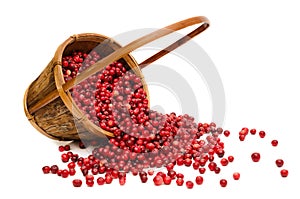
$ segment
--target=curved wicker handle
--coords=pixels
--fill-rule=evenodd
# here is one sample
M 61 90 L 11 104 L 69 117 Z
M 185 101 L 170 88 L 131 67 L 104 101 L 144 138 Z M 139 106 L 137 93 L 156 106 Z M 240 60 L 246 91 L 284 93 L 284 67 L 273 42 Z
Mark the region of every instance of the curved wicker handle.
M 146 35 L 132 42 L 125 46 L 120 48 L 115 51 L 94 64 L 81 73 L 76 77 L 65 83 L 62 87 L 64 91 L 68 91 L 76 84 L 78 84 L 97 72 L 101 70 L 108 65 L 113 62 L 121 58 L 125 55 L 144 45 L 160 38 L 174 32 L 196 24 L 201 24 L 198 28 L 193 31 L 159 52 L 149 58 L 141 63 L 141 68 L 146 66 L 170 52 L 183 44 L 188 41 L 192 38 L 205 30 L 209 27 L 209 21 L 206 17 L 202 16 L 196 16 L 170 25 Z M 31 114 L 60 96 L 57 90 L 55 90 L 50 93 L 37 104 L 33 106 L 29 109 L 29 113 Z
M 206 17 L 198 16 L 181 21 L 173 24 L 166 27 L 153 32 L 142 37 L 115 51 L 109 55 L 105 57 L 81 73 L 76 77 L 67 82 L 62 86 L 65 91 L 71 89 L 74 85 L 76 81 L 76 85 L 102 69 L 111 63 L 123 57 L 123 55 L 127 54 L 144 45 L 178 30 L 185 28 L 189 26 L 197 24 L 202 24 L 198 28 L 166 48 L 141 63 L 144 67 L 149 64 L 163 56 L 186 42 L 193 37 L 205 30 L 209 25 L 209 21 Z

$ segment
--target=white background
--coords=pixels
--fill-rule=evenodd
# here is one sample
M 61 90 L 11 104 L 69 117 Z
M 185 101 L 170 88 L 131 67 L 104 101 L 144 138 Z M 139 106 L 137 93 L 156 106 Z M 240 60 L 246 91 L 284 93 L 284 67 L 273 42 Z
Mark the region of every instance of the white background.
M 31 197 L 54 198 L 100 198 L 104 197 L 115 198 L 158 198 L 163 197 L 192 198 L 251 198 L 256 197 L 281 198 L 299 198 L 299 124 L 300 101 L 299 88 L 300 83 L 299 72 L 300 29 L 299 24 L 300 14 L 297 0 L 267 1 L 256 0 L 246 1 L 231 0 L 223 1 L 193 1 L 189 0 L 179 1 L 89 1 L 20 1 L 12 0 L 0 2 L 0 17 L 1 31 L 0 35 L 1 77 L 1 155 L 0 174 L 1 184 L 0 188 L 1 198 Z M 120 187 L 116 182 L 108 186 L 76 189 L 71 186 L 71 179 L 62 179 L 55 176 L 42 175 L 41 166 L 59 162 L 58 143 L 48 139 L 37 132 L 28 122 L 23 112 L 22 101 L 25 89 L 40 73 L 51 59 L 58 45 L 74 33 L 93 32 L 112 36 L 138 28 L 159 28 L 183 19 L 199 15 L 208 16 L 212 26 L 204 33 L 194 39 L 209 55 L 214 62 L 222 78 L 226 96 L 226 120 L 223 127 L 232 130 L 232 138 L 224 139 L 228 154 L 234 154 L 238 160 L 217 176 L 207 172 L 204 185 L 188 190 L 184 187 L 170 186 L 154 187 L 152 183 L 140 184 L 138 179 L 128 177 L 126 186 Z M 240 144 L 237 140 L 238 131 L 245 126 L 266 130 L 268 136 L 263 140 L 252 137 L 244 144 Z M 279 169 L 275 167 L 274 160 L 280 157 L 284 158 L 291 175 L 286 179 L 282 179 L 279 174 Z M 250 161 L 250 153 L 258 150 L 262 155 L 262 161 L 256 165 Z M 220 188 L 218 181 L 222 177 L 229 178 L 229 183 L 226 189 Z M 230 177 L 233 171 L 241 171 L 241 180 L 235 183 Z M 279 139 L 279 146 L 275 149 L 270 146 L 270 141 L 274 138 Z M 211 114 L 208 110 L 203 119 L 209 120 Z

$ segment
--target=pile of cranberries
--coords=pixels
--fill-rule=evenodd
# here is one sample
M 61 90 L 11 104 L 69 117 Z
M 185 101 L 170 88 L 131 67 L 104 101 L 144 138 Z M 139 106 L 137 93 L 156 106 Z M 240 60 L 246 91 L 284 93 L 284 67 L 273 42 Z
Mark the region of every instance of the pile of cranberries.
M 73 87 L 71 91 L 73 99 L 81 111 L 87 116 L 89 120 L 102 129 L 113 133 L 115 137 L 108 137 L 108 139 L 94 140 L 89 142 L 93 149 L 91 154 L 86 158 L 70 151 L 70 145 L 60 146 L 61 160 L 68 166 L 63 169 L 55 165 L 42 167 L 44 174 L 51 173 L 65 178 L 77 175 L 73 182 L 73 187 L 81 187 L 84 181 L 88 187 L 92 187 L 95 183 L 99 185 L 110 184 L 116 179 L 120 185 L 126 184 L 126 175 L 131 174 L 140 178 L 141 183 L 147 183 L 150 176 L 155 186 L 169 185 L 173 182 L 179 186 L 185 185 L 188 189 L 192 189 L 195 185 L 202 185 L 204 181 L 203 174 L 208 171 L 217 174 L 221 173 L 221 168 L 225 167 L 235 160 L 233 156 L 225 156 L 224 144 L 219 137 L 223 134 L 226 137 L 230 136 L 230 131 L 217 127 L 215 123 L 196 123 L 190 115 L 163 114 L 149 109 L 149 102 L 141 80 L 130 68 L 125 61 L 121 59 L 107 66 L 101 71 Z M 64 80 L 68 81 L 102 58 L 97 52 L 93 51 L 88 54 L 76 51 L 72 55 L 63 57 L 62 61 Z M 199 173 L 193 179 L 185 179 L 184 174 L 175 170 L 182 166 L 189 167 Z M 248 134 L 256 135 L 256 129 L 242 128 L 239 134 L 240 141 L 244 141 Z M 261 158 L 259 152 L 253 152 L 250 156 L 253 162 L 259 162 Z M 232 180 L 240 180 L 240 173 L 236 171 L 232 175 Z M 220 187 L 227 187 L 227 179 L 219 179 Z M 277 159 L 275 163 L 280 169 L 284 164 L 283 159 Z M 282 177 L 288 177 L 288 170 L 282 168 L 280 172 Z M 86 148 L 87 142 L 79 142 L 79 148 Z M 275 148 L 278 144 L 277 140 L 272 140 L 271 145 Z M 260 130 L 259 135 L 263 139 L 267 133 Z M 78 178 L 78 171 L 84 177 Z

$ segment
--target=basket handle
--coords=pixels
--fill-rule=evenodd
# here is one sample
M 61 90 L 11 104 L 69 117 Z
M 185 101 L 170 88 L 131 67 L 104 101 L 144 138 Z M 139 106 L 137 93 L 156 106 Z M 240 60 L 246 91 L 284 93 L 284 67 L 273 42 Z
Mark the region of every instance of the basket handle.
M 144 45 L 174 32 L 196 24 L 202 24 L 197 28 L 188 34 L 175 42 L 169 46 L 139 64 L 143 68 L 162 57 L 170 52 L 188 41 L 192 38 L 205 30 L 209 27 L 209 21 L 206 17 L 202 16 L 198 16 L 183 20 L 165 27 L 161 29 L 157 30 L 142 37 L 133 41 L 125 46 L 118 49 L 86 69 L 75 78 L 74 78 L 62 85 L 63 90 L 66 91 L 70 90 L 74 85 L 79 83 L 83 81 L 92 75 L 101 70 L 108 65 L 113 62 L 121 58 L 125 55 L 131 52 Z M 60 96 L 57 90 L 54 90 L 46 96 L 38 103 L 33 106 L 29 108 L 29 113 L 31 114 L 38 110 Z
M 146 35 L 113 52 L 85 70 L 76 77 L 67 82 L 63 86 L 63 90 L 66 91 L 70 89 L 76 84 L 81 82 L 102 69 L 113 62 L 121 58 L 125 55 L 131 52 L 144 45 L 160 38 L 174 32 L 196 24 L 201 24 L 199 27 L 190 33 L 154 55 L 141 63 L 142 67 L 146 66 L 170 52 L 183 44 L 209 27 L 209 21 L 206 17 L 202 16 L 196 16 L 198 17 L 193 17 L 170 25 Z

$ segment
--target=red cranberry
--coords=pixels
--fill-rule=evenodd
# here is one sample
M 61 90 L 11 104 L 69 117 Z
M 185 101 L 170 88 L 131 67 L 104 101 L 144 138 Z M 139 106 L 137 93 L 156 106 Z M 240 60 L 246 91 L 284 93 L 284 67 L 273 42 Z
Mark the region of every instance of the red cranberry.
M 82 183 L 83 182 L 79 179 L 74 179 L 72 182 L 74 187 L 81 187 Z
M 64 146 L 59 146 L 58 149 L 60 152 L 64 152 L 65 150 Z
M 86 180 L 86 185 L 89 187 L 93 187 L 94 183 L 94 180 Z
M 272 140 L 271 143 L 272 146 L 276 147 L 278 145 L 278 141 L 276 140 Z
M 267 135 L 266 134 L 264 131 L 260 131 L 259 134 L 260 137 L 263 138 Z
M 225 137 L 229 137 L 230 133 L 231 132 L 227 130 L 226 129 L 223 133 Z
M 163 184 L 163 177 L 159 175 L 156 175 L 153 179 L 154 184 L 157 186 L 159 186 Z
M 57 174 L 57 173 L 59 169 L 60 168 L 56 165 L 52 165 L 51 168 L 51 173 L 53 174 Z
M 61 175 L 63 178 L 67 178 L 69 175 L 69 171 L 65 169 L 63 170 L 62 171 Z
M 68 165 L 69 170 L 70 169 L 74 169 L 76 165 L 74 162 L 70 162 Z
M 236 172 L 234 172 L 233 175 L 233 179 L 235 180 L 239 180 L 240 178 L 240 173 Z
M 176 181 L 176 183 L 178 186 L 182 186 L 184 182 L 183 178 L 177 178 Z
M 251 129 L 250 132 L 250 134 L 255 135 L 256 133 L 256 129 Z
M 199 168 L 199 172 L 200 174 L 204 174 L 206 170 L 206 168 Z
M 45 174 L 49 174 L 51 170 L 49 166 L 44 166 L 42 169 L 43 173 Z
M 119 177 L 119 183 L 121 186 L 125 185 L 126 182 L 126 178 L 125 177 L 121 177 L 120 179 Z
M 70 176 L 74 176 L 76 174 L 76 170 L 72 168 L 70 169 L 69 170 L 69 174 Z
M 222 166 L 227 166 L 228 164 L 228 160 L 226 158 L 222 158 L 220 162 Z
M 166 185 L 170 185 L 172 180 L 172 178 L 170 176 L 166 175 L 163 179 L 164 184 Z
M 111 184 L 113 180 L 112 176 L 108 175 L 106 177 L 105 175 L 105 180 L 106 184 Z
M 61 155 L 61 158 L 62 162 L 66 163 L 67 162 L 69 161 L 70 157 L 69 158 L 68 154 L 65 154 L 65 153 Z
M 221 179 L 220 182 L 221 187 L 226 187 L 227 185 L 227 180 L 225 179 Z
M 233 162 L 234 161 L 234 157 L 232 156 L 228 156 L 228 160 L 229 162 Z
M 65 145 L 64 147 L 64 151 L 69 151 L 70 149 L 70 145 Z
M 203 178 L 202 176 L 197 176 L 195 180 L 196 184 L 199 185 L 203 184 L 204 179 Z
M 284 178 L 287 177 L 289 172 L 287 171 L 289 170 L 283 169 L 280 171 L 282 177 Z
M 251 157 L 254 163 L 255 162 L 259 162 L 260 160 L 260 154 L 256 152 L 254 153 L 252 153 Z
M 275 162 L 277 166 L 278 167 L 282 167 L 284 165 L 284 161 L 281 159 L 277 159 Z
M 107 182 L 106 181 L 103 177 L 99 177 L 97 180 L 97 184 L 99 185 L 103 185 Z
M 189 189 L 192 189 L 194 185 L 195 184 L 191 181 L 187 181 L 186 183 L 186 187 Z

